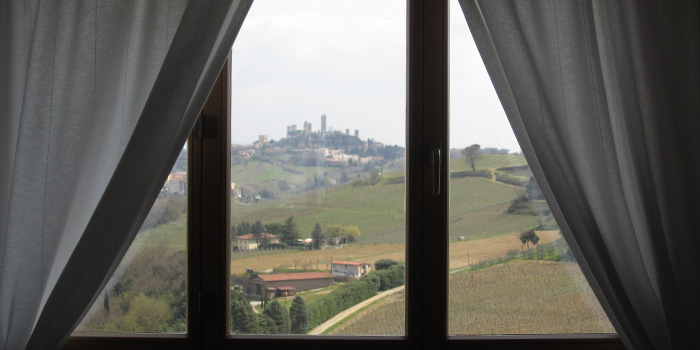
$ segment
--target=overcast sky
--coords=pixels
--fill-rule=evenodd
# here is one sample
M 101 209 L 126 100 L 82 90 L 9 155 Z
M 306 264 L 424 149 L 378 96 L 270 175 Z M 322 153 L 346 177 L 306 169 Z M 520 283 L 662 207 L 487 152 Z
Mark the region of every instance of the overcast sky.
M 389 144 L 405 145 L 406 41 L 405 0 L 359 0 L 351 1 L 329 0 L 255 0 L 233 47 L 232 74 L 232 143 L 249 145 L 264 133 L 274 140 L 285 137 L 287 125 L 295 124 L 301 129 L 305 120 L 311 122 L 314 130 L 321 129 L 320 115 L 327 114 L 327 127 L 342 131 L 359 129 L 361 139 L 371 138 Z M 474 44 L 459 5 L 454 0 L 451 4 L 450 53 L 450 83 L 451 147 L 463 147 L 475 143 L 485 147 L 507 148 L 514 152 L 520 150 Z

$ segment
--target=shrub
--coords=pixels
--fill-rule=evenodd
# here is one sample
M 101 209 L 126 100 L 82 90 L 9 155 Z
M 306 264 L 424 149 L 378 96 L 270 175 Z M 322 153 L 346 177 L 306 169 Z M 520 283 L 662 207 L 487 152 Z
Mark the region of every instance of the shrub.
M 492 174 L 490 170 L 480 169 L 481 170 L 473 171 L 463 171 L 449 173 L 451 178 L 474 177 L 482 177 L 490 179 L 492 178 Z
M 384 184 L 384 185 L 399 184 L 405 183 L 405 176 L 399 176 L 401 177 L 396 177 L 388 179 Z
M 359 178 L 352 181 L 351 184 L 354 187 L 361 187 L 370 186 L 371 184 L 371 183 L 368 179 L 360 178 Z
M 377 261 L 376 261 L 374 265 L 376 270 L 385 270 L 398 263 L 396 261 L 389 259 L 381 259 Z
M 527 197 L 523 195 L 512 202 L 507 211 L 508 214 L 523 215 L 529 215 L 533 216 L 536 215 Z
M 258 249 L 263 250 L 280 250 L 289 249 L 289 246 L 283 243 L 272 243 L 268 244 L 261 244 Z
M 521 187 L 527 187 L 529 181 L 520 177 L 513 176 L 509 174 L 505 173 L 497 172 L 495 177 L 496 181 L 516 186 Z

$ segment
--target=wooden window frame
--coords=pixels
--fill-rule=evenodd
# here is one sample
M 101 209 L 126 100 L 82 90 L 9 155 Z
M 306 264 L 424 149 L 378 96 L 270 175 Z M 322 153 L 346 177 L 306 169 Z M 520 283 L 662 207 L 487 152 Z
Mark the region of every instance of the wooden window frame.
M 217 117 L 217 137 L 201 139 L 190 135 L 188 146 L 188 331 L 187 335 L 130 335 L 108 334 L 101 336 L 71 336 L 64 349 L 151 349 L 156 346 L 171 349 L 233 349 L 259 345 L 292 347 L 299 346 L 309 349 L 327 349 L 330 345 L 335 349 L 450 349 L 454 348 L 509 349 L 625 349 L 618 335 L 517 335 L 495 336 L 448 336 L 448 306 L 449 263 L 448 258 L 449 186 L 443 186 L 439 195 L 432 195 L 432 168 L 428 165 L 430 141 L 442 142 L 441 183 L 448 184 L 449 141 L 448 26 L 448 0 L 407 0 L 407 70 L 406 249 L 406 335 L 398 337 L 354 336 L 229 336 L 228 302 L 229 298 L 230 253 L 228 238 L 230 219 L 230 90 L 230 58 L 226 63 L 203 110 L 204 115 Z M 200 315 L 199 295 L 212 302 Z

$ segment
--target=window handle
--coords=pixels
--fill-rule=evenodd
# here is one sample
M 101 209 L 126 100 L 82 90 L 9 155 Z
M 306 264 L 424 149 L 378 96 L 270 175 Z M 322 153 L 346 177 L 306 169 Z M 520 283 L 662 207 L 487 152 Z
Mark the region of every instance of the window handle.
M 430 141 L 430 164 L 433 168 L 433 195 L 440 195 L 440 179 L 441 157 L 441 141 L 432 140 L 434 141 Z

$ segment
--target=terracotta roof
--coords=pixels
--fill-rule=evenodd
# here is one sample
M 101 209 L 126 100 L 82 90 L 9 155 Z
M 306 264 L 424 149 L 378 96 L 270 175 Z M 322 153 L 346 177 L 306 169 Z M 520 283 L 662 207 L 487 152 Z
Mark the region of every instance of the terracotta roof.
M 247 234 L 245 235 L 237 236 L 236 239 L 255 240 L 259 238 L 255 238 L 253 234 Z M 273 239 L 278 237 L 275 237 L 277 236 L 268 233 L 264 233 L 261 235 L 263 236 L 258 239 L 267 238 Z
M 333 264 L 344 265 L 351 265 L 356 266 L 365 265 L 369 265 L 369 264 L 362 262 L 344 261 L 333 261 Z
M 266 282 L 277 281 L 305 280 L 308 279 L 315 279 L 334 278 L 334 276 L 328 272 L 306 272 L 302 273 L 295 273 L 273 274 L 263 274 L 257 276 Z

